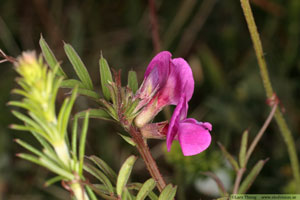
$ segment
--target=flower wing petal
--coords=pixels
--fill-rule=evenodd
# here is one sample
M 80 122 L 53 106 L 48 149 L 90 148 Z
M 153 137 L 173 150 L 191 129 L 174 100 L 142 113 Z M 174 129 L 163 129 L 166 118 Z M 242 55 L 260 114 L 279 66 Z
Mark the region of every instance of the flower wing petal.
M 178 126 L 178 137 L 180 145 L 182 149 L 182 151 L 185 156 L 190 156 L 195 155 L 200 153 L 208 148 L 211 142 L 211 136 L 208 129 L 203 124 L 199 123 L 191 123 L 190 119 L 180 122 Z

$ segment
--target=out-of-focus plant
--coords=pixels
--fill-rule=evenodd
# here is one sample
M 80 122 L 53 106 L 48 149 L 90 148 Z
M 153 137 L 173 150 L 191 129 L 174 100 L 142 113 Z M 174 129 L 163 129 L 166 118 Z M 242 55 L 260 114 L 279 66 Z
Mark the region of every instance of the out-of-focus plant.
M 263 84 L 267 98 L 270 99 L 274 97 L 274 94 L 271 82 L 269 76 L 266 61 L 264 55 L 262 44 L 259 36 L 250 5 L 249 0 L 240 0 L 242 9 L 247 23 L 257 59 Z M 285 120 L 282 115 L 280 109 L 277 109 L 275 113 L 275 118 L 287 148 L 288 153 L 294 178 L 296 185 L 296 191 L 300 193 L 300 177 L 299 160 L 297 154 L 296 146 L 291 132 Z
M 19 138 L 15 141 L 33 154 L 21 153 L 17 154 L 17 156 L 45 167 L 58 175 L 45 184 L 49 185 L 57 181 L 62 181 L 66 187 L 72 192 L 77 199 L 89 199 L 85 188 L 82 183 L 86 180 L 83 175 L 83 163 L 85 147 L 85 140 L 87 132 L 89 113 L 86 113 L 81 135 L 79 147 L 79 153 L 77 154 L 77 140 L 72 140 L 72 147 L 69 144 L 67 133 L 67 127 L 69 120 L 71 111 L 77 95 L 77 87 L 75 87 L 70 98 L 66 98 L 57 116 L 55 102 L 58 90 L 63 78 L 56 75 L 59 68 L 56 66 L 51 70 L 45 65 L 41 57 L 37 58 L 34 52 L 25 52 L 19 57 L 15 63 L 15 69 L 21 77 L 17 79 L 17 83 L 21 86 L 21 89 L 14 89 L 13 93 L 21 95 L 24 97 L 21 101 L 10 101 L 9 105 L 20 107 L 26 110 L 28 114 L 22 114 L 21 112 L 14 110 L 12 112 L 17 118 L 24 122 L 24 126 L 15 124 L 10 127 L 16 130 L 28 131 L 41 143 L 42 150 L 37 149 Z M 75 121 L 73 134 L 72 138 L 76 138 L 77 131 L 77 121 Z M 72 154 L 70 152 L 72 148 Z
M 214 173 L 210 172 L 205 172 L 204 174 L 214 179 L 218 187 L 221 196 L 226 197 L 230 194 L 244 194 L 250 187 L 253 183 L 265 164 L 269 160 L 267 159 L 258 161 L 250 170 L 247 176 L 243 180 L 243 176 L 249 167 L 248 166 L 248 162 L 255 148 L 262 137 L 264 133 L 271 121 L 274 115 L 277 108 L 278 103 L 278 99 L 274 95 L 270 104 L 273 106 L 270 113 L 264 124 L 255 137 L 249 146 L 248 143 L 249 131 L 246 129 L 242 135 L 239 155 L 238 156 L 238 161 L 234 158 L 220 142 L 218 144 L 224 156 L 230 164 L 235 171 L 236 175 L 234 186 L 232 192 L 230 193 L 226 190 L 222 182 Z

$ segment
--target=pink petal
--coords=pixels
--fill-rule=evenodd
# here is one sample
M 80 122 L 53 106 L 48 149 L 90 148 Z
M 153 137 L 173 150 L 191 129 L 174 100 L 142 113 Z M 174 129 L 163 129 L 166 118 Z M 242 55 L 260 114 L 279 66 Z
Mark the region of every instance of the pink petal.
M 172 54 L 170 52 L 166 51 L 163 51 L 159 53 L 152 59 L 147 68 L 144 76 L 144 80 L 146 80 L 153 70 L 158 72 L 155 73 L 156 77 L 155 76 L 149 77 L 151 78 L 155 78 L 159 80 L 157 81 L 156 81 L 161 87 L 166 83 L 169 73 L 171 58 Z
M 185 95 L 183 94 L 179 102 L 174 111 L 171 119 L 169 125 L 167 134 L 167 138 L 166 143 L 167 141 L 167 147 L 168 151 L 170 151 L 172 143 L 176 136 L 178 131 L 178 125 L 180 121 L 181 120 L 185 119 L 187 115 L 188 106 Z
M 180 122 L 178 128 L 178 136 L 179 142 L 181 146 L 183 154 L 186 156 L 190 156 L 195 155 L 200 153 L 208 148 L 211 142 L 211 136 L 206 126 L 207 124 L 205 125 L 197 123 L 191 123 L 190 119 Z
M 149 103 L 150 101 L 153 97 L 165 84 L 168 78 L 171 60 L 171 53 L 166 51 L 163 51 L 158 54 L 152 59 L 147 68 L 145 73 L 143 82 L 136 94 L 135 98 L 139 98 L 141 100 L 138 106 L 137 105 L 137 110 Z
M 158 97 L 158 104 L 162 106 L 169 105 L 169 104 L 173 105 L 177 105 L 183 93 L 185 93 L 188 102 L 190 100 L 194 91 L 194 81 L 192 71 L 189 65 L 184 59 L 180 58 L 177 58 L 172 60 L 170 68 L 170 73 L 167 81 L 164 87 L 159 91 L 157 95 Z

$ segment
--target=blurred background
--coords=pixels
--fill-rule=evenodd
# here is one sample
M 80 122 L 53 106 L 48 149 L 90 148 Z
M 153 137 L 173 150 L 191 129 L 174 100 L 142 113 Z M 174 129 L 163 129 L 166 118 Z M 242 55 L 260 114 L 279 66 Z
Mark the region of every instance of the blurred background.
M 234 177 L 233 171 L 222 155 L 216 143 L 218 140 L 234 155 L 238 155 L 241 135 L 244 130 L 249 129 L 251 141 L 267 118 L 270 108 L 266 103 L 266 98 L 260 77 L 259 70 L 239 0 L 155 0 L 156 15 L 151 15 L 151 8 L 148 1 L 130 0 L 81 0 L 0 0 L 0 48 L 9 55 L 16 57 L 24 50 L 40 50 L 38 43 L 41 33 L 47 41 L 69 77 L 77 78 L 63 51 L 63 41 L 71 44 L 82 58 L 92 77 L 95 86 L 100 90 L 98 62 L 101 50 L 112 68 L 122 70 L 123 84 L 125 85 L 128 71 L 134 69 L 138 74 L 139 83 L 141 83 L 145 69 L 157 50 L 168 50 L 176 57 L 183 57 L 188 61 L 193 70 L 195 82 L 195 93 L 189 104 L 189 116 L 201 121 L 211 122 L 213 126 L 211 146 L 205 152 L 193 157 L 183 157 L 179 145 L 175 142 L 171 152 L 166 152 L 165 141 L 149 141 L 152 152 L 166 180 L 179 186 L 177 199 L 211 199 L 219 193 L 214 182 L 199 172 L 212 171 L 222 179 L 227 188 L 232 188 Z M 300 154 L 300 61 L 299 57 L 300 33 L 300 0 L 250 0 L 261 37 L 272 83 L 286 111 L 284 115 L 294 136 L 298 154 Z M 61 188 L 59 184 L 44 188 L 43 182 L 54 175 L 41 167 L 15 157 L 16 153 L 25 151 L 12 141 L 17 136 L 33 144 L 37 144 L 29 134 L 8 129 L 9 124 L 18 122 L 12 115 L 6 104 L 10 99 L 19 98 L 9 92 L 17 85 L 14 80 L 17 75 L 11 64 L 5 63 L 0 65 L 0 182 L 0 199 L 28 199 L 32 200 L 47 199 L 70 199 L 68 192 Z M 270 158 L 248 193 L 293 193 L 292 173 L 286 148 L 276 123 L 272 122 L 250 160 L 249 167 L 253 166 L 258 160 Z M 137 154 L 134 148 L 121 139 L 117 133 L 124 131 L 115 124 L 97 120 L 90 120 L 87 148 L 87 155 L 94 154 L 102 158 L 117 172 L 121 165 L 130 154 Z M 149 176 L 142 161 L 138 160 L 130 181 L 145 181 Z M 79 97 L 74 109 L 74 113 L 96 105 L 85 98 Z M 159 122 L 170 117 L 166 110 L 154 119 Z M 58 106 L 67 94 L 63 91 L 58 98 Z M 158 24 L 151 23 L 156 18 Z

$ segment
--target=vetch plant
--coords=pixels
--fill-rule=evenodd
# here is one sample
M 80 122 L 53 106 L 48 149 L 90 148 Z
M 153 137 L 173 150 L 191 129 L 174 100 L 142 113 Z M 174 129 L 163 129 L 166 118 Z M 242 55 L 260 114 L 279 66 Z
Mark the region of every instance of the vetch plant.
M 155 139 L 166 140 L 166 148 L 170 151 L 174 140 L 178 140 L 183 156 L 192 156 L 203 152 L 210 146 L 212 139 L 211 134 L 212 124 L 208 122 L 199 122 L 193 118 L 188 118 L 189 103 L 194 92 L 194 79 L 190 65 L 182 58 L 172 58 L 172 54 L 167 51 L 160 52 L 151 60 L 145 72 L 143 81 L 139 88 L 135 71 L 129 71 L 127 83 L 124 87 L 121 83 L 121 70 L 117 71 L 110 68 L 108 63 L 101 53 L 99 61 L 99 73 L 101 84 L 101 92 L 95 87 L 84 63 L 71 45 L 64 42 L 64 50 L 78 78 L 69 78 L 42 36 L 39 41 L 42 52 L 41 56 L 37 56 L 34 52 L 25 52 L 17 59 L 7 56 L 0 49 L 0 55 L 5 58 L 0 63 L 8 61 L 14 64 L 16 72 L 21 76 L 16 80 L 20 88 L 12 90 L 14 93 L 22 96 L 22 100 L 9 102 L 9 105 L 17 107 L 22 111 L 15 109 L 11 112 L 25 124 L 19 125 L 15 124 L 10 127 L 17 130 L 30 132 L 40 143 L 40 148 L 35 147 L 20 139 L 15 141 L 31 153 L 19 153 L 17 156 L 42 166 L 53 172 L 57 176 L 45 182 L 48 186 L 60 180 L 63 187 L 75 198 L 79 200 L 97 199 L 97 195 L 102 199 L 124 200 L 135 199 L 140 200 L 148 198 L 154 200 L 174 199 L 178 186 L 167 185 L 148 146 L 148 139 Z M 248 166 L 248 162 L 254 150 L 274 116 L 278 123 L 288 148 L 292 168 L 296 183 L 300 180 L 297 154 L 293 139 L 277 105 L 279 101 L 274 93 L 269 80 L 265 61 L 262 54 L 262 48 L 248 0 L 240 0 L 246 18 L 254 45 L 267 95 L 272 107 L 271 111 L 266 121 L 252 142 L 248 145 L 249 132 L 245 131 L 241 138 L 240 152 L 237 159 L 230 154 L 223 145 L 219 144 L 224 156 L 232 166 L 235 172 L 235 181 L 232 190 L 233 194 L 245 193 L 250 187 L 268 159 L 260 160 L 252 168 Z M 137 149 L 151 176 L 143 183 L 131 182 L 130 177 L 135 163 L 138 157 L 134 155 L 129 156 L 117 172 L 96 155 L 85 155 L 85 149 L 89 118 L 103 119 L 117 122 L 128 134 L 119 134 L 124 140 Z M 75 102 L 77 95 L 82 95 L 97 103 L 98 106 L 80 112 L 71 117 L 71 111 Z M 56 108 L 56 99 L 59 88 L 67 88 L 71 90 L 70 97 L 65 98 L 60 110 Z M 171 118 L 164 121 L 154 122 L 155 118 L 165 107 L 171 105 L 175 108 Z M 215 174 L 211 172 L 204 172 L 202 173 L 213 178 L 216 182 L 220 190 L 221 196 L 227 197 L 229 193 Z M 86 174 L 93 176 L 98 181 L 92 183 L 87 178 Z M 72 122 L 71 134 L 68 134 L 67 125 Z M 79 119 L 83 119 L 81 132 L 78 125 Z M 155 191 L 155 186 L 159 192 Z
M 39 142 L 42 147 L 41 151 L 22 140 L 16 139 L 17 143 L 33 154 L 21 153 L 17 154 L 18 157 L 25 159 L 42 166 L 48 169 L 57 175 L 44 184 L 48 186 L 58 181 L 61 181 L 62 186 L 70 192 L 76 199 L 80 200 L 97 199 L 94 192 L 104 199 L 144 199 L 148 196 L 152 199 L 173 199 L 176 193 L 176 188 L 171 185 L 166 186 L 162 191 L 159 197 L 152 191 L 156 185 L 154 179 L 147 180 L 144 184 L 138 183 L 128 183 L 129 178 L 134 164 L 137 158 L 131 155 L 124 163 L 118 175 L 101 159 L 95 156 L 86 157 L 93 163 L 88 162 L 84 163 L 86 138 L 88 126 L 89 113 L 91 112 L 91 117 L 99 116 L 101 113 L 91 110 L 79 113 L 74 117 L 73 124 L 71 142 L 67 134 L 67 125 L 70 119 L 70 114 L 78 92 L 78 86 L 74 87 L 71 97 L 65 99 L 57 116 L 55 109 L 55 101 L 58 89 L 64 79 L 61 75 L 65 75 L 61 68 L 59 73 L 59 65 L 55 64 L 53 70 L 48 68 L 48 66 L 43 62 L 42 57 L 38 58 L 34 52 L 25 52 L 17 59 L 12 59 L 15 65 L 15 69 L 21 77 L 17 79 L 17 83 L 21 86 L 21 89 L 14 89 L 13 92 L 24 97 L 21 101 L 10 101 L 8 105 L 20 107 L 24 109 L 28 112 L 28 116 L 16 110 L 12 111 L 16 117 L 24 122 L 24 125 L 12 125 L 11 128 L 18 130 L 30 132 Z M 100 183 L 92 184 L 87 180 L 83 173 L 85 171 L 89 173 L 99 180 Z M 79 140 L 79 146 L 77 145 L 78 119 L 83 117 L 84 121 Z M 49 57 L 45 60 L 49 61 Z M 133 192 L 134 190 L 139 192 Z
M 165 188 L 166 184 L 148 147 L 147 142 L 147 138 L 157 138 L 162 139 L 166 138 L 168 130 L 170 130 L 169 137 L 169 141 L 177 139 L 176 135 L 180 135 L 178 138 L 182 145 L 184 155 L 194 155 L 204 150 L 209 146 L 211 138 L 209 132 L 212 126 L 208 123 L 199 123 L 192 119 L 185 119 L 180 118 L 180 123 L 174 119 L 169 129 L 169 123 L 167 121 L 158 123 L 151 123 L 154 117 L 167 105 L 175 105 L 179 104 L 182 97 L 189 101 L 192 96 L 194 88 L 194 81 L 191 69 L 187 62 L 181 58 L 171 59 L 171 54 L 166 51 L 160 53 L 154 57 L 148 66 L 145 75 L 143 83 L 139 89 L 135 72 L 131 71 L 128 76 L 128 84 L 124 88 L 121 84 L 121 71 L 116 71 L 112 74 L 107 62 L 101 54 L 99 62 L 100 74 L 103 98 L 95 91 L 86 68 L 81 60 L 73 48 L 68 44 L 64 44 L 65 51 L 75 70 L 80 80 L 68 79 L 62 82 L 62 87 L 73 88 L 77 85 L 79 86 L 78 93 L 85 96 L 89 97 L 103 106 L 99 108 L 89 109 L 91 117 L 113 120 L 117 121 L 131 137 L 120 135 L 127 141 L 136 147 L 144 160 L 148 170 L 155 181 L 157 181 L 157 187 L 161 191 Z M 45 41 L 41 38 L 41 46 L 44 52 L 49 52 L 51 51 Z M 43 55 L 52 55 L 47 60 L 56 60 L 51 52 Z M 186 124 L 189 128 L 186 132 L 182 129 Z M 77 115 L 84 116 L 85 110 Z

